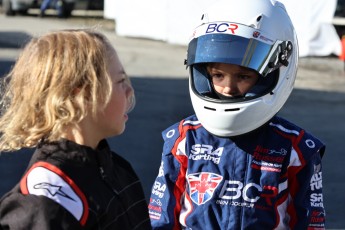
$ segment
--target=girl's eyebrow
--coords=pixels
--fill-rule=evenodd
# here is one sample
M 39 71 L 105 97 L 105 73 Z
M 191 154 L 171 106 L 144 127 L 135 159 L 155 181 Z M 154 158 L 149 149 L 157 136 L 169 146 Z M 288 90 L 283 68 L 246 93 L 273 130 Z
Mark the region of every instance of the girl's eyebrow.
M 126 71 L 122 69 L 118 71 L 118 74 L 122 75 L 123 77 L 128 78 L 128 76 L 126 72 L 124 72 Z

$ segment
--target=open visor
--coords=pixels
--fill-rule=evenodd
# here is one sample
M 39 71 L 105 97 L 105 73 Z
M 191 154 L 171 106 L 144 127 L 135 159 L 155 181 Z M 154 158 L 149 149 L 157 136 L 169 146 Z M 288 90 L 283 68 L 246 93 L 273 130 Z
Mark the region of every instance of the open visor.
M 216 62 L 234 64 L 253 69 L 265 77 L 267 74 L 280 66 L 278 54 L 286 48 L 286 42 L 278 41 L 272 44 L 261 41 L 254 38 L 248 38 L 230 34 L 214 33 L 205 35 L 192 39 L 188 47 L 187 65 L 189 66 L 200 63 L 205 63 Z M 289 55 L 285 58 L 287 59 Z

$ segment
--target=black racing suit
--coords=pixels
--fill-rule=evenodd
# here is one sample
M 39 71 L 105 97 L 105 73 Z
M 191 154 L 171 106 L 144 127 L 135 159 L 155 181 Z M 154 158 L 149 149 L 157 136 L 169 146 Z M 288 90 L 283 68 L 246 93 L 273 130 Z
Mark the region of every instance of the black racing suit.
M 103 140 L 96 150 L 65 140 L 51 143 L 40 143 L 36 150 L 22 179 L 11 191 L 4 195 L 0 201 L 0 229 L 78 229 L 151 229 L 148 214 L 146 202 L 141 184 L 137 176 L 128 162 L 118 155 L 110 151 L 107 141 Z

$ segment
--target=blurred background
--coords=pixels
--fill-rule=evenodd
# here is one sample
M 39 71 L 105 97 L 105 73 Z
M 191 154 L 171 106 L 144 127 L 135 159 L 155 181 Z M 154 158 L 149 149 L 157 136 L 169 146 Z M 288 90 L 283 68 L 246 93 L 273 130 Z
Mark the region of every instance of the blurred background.
M 103 11 L 104 5 L 104 0 L 0 0 L 0 3 L 2 6 L 3 13 L 8 16 L 25 15 L 29 14 L 30 10 L 37 9 L 41 9 L 44 5 L 44 9 L 51 10 L 55 11 L 56 16 L 63 18 L 70 17 L 73 10 L 77 9 L 90 10 L 99 10 Z
M 131 76 L 137 99 L 136 109 L 130 114 L 126 130 L 123 135 L 109 139 L 111 148 L 131 162 L 142 182 L 147 200 L 159 167 L 163 142 L 160 133 L 174 123 L 193 113 L 188 91 L 188 74 L 183 64 L 189 36 L 200 17 L 200 11 L 212 1 L 202 0 L 152 0 L 148 1 L 138 0 L 78 0 L 50 1 L 43 15 L 41 9 L 44 0 L 0 0 L 0 77 L 8 73 L 15 62 L 22 48 L 30 38 L 54 30 L 91 27 L 96 28 L 105 34 L 116 48 L 127 73 Z M 345 229 L 345 173 L 344 169 L 345 157 L 343 143 L 345 132 L 345 82 L 343 42 L 342 38 L 345 33 L 345 0 L 306 0 L 300 1 L 290 0 L 286 2 L 286 7 L 295 25 L 300 41 L 300 53 L 299 68 L 294 91 L 284 107 L 278 114 L 305 128 L 326 143 L 327 147 L 323 162 L 323 174 L 324 202 L 327 212 L 327 229 Z M 0 197 L 16 184 L 22 175 L 32 154 L 33 149 L 24 149 L 14 153 L 0 153 Z

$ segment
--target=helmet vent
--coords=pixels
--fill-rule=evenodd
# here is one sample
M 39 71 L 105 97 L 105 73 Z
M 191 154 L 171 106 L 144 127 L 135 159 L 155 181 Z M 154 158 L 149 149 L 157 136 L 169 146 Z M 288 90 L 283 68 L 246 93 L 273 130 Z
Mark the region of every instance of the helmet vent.
M 202 14 L 201 18 L 201 22 L 204 23 L 208 23 L 209 19 L 208 21 L 208 14 Z
M 263 22 L 263 14 L 261 14 L 252 19 L 253 21 L 253 23 L 249 25 L 251 27 L 256 29 L 260 29 L 260 27 Z
M 204 106 L 204 108 L 209 110 L 216 111 L 216 109 L 214 108 L 212 108 Z
M 237 108 L 232 108 L 234 109 L 226 109 L 223 111 L 227 112 L 231 112 L 238 111 L 241 109 Z

